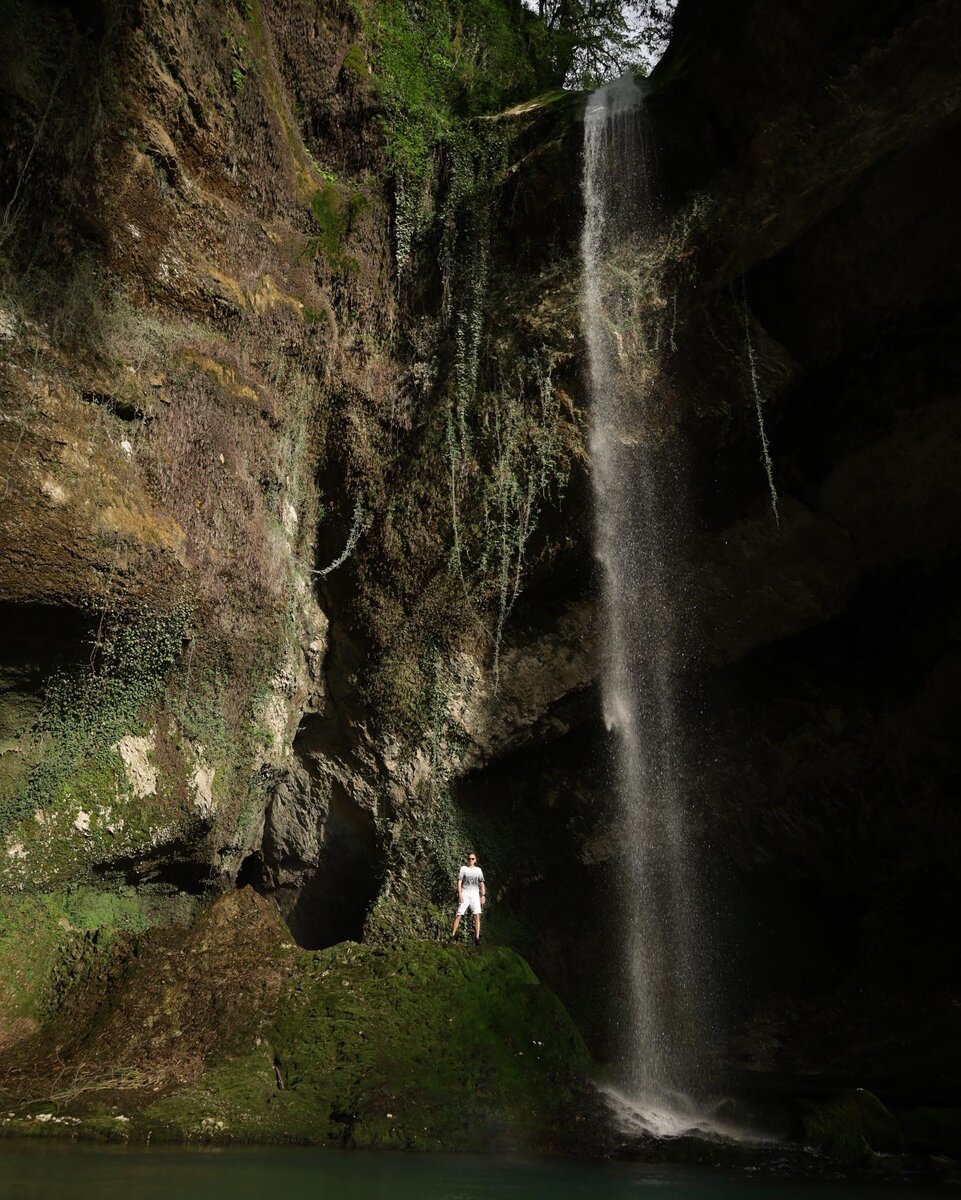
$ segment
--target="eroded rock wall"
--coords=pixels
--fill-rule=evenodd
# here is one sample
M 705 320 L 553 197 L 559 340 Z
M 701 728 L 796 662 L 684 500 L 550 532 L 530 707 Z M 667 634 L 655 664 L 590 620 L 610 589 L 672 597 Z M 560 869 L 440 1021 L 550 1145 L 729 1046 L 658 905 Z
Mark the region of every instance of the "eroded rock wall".
M 450 781 L 458 769 L 530 738 L 549 708 L 588 675 L 583 608 L 569 614 L 570 664 L 558 680 L 549 647 L 504 638 L 509 614 L 527 579 L 526 549 L 550 563 L 559 539 L 542 531 L 541 513 L 555 502 L 579 450 L 578 414 L 553 381 L 555 355 L 534 319 L 519 331 L 502 298 L 484 288 L 489 260 L 503 272 L 510 247 L 496 241 L 488 219 L 523 157 L 561 162 L 577 100 L 558 93 L 474 131 L 465 118 L 529 97 L 539 75 L 524 51 L 525 14 L 509 6 L 478 9 L 481 33 L 438 4 L 425 31 L 400 10 L 271 5 L 34 6 L 10 1 L 3 14 L 13 37 L 1 85 L 10 120 L 4 164 L 3 352 L 5 493 L 0 578 L 5 613 L 0 880 L 4 918 L 4 1042 L 21 1040 L 57 1006 L 74 961 L 158 923 L 181 922 L 224 890 L 249 883 L 277 900 L 298 942 L 313 948 L 361 935 L 375 899 L 388 916 L 370 926 L 386 938 L 443 927 L 461 835 L 450 822 Z M 432 96 L 421 119 L 421 40 L 488 36 L 504 67 L 492 84 L 474 62 L 474 83 Z M 507 710 L 495 685 L 502 642 L 503 672 L 516 678 Z M 546 273 L 557 256 L 533 237 L 529 256 Z M 43 950 L 24 972 L 20 951 L 40 931 Z M 497 353 L 480 340 L 499 308 Z M 563 361 L 573 371 L 568 330 Z
M 247 853 L 261 842 L 267 801 L 292 761 L 291 744 L 303 712 L 322 705 L 329 622 L 318 605 L 313 573 L 320 521 L 334 541 L 344 480 L 317 485 L 329 438 L 352 420 L 344 393 L 381 394 L 389 368 L 373 373 L 358 338 L 386 340 L 394 318 L 387 212 L 358 20 L 336 10 L 308 20 L 300 6 L 39 6 L 10 3 L 3 12 L 10 39 L 1 88 L 5 106 L 2 363 L 4 488 L 0 583 L 4 600 L 2 774 L 0 874 L 8 929 L 15 932 L 30 892 L 84 888 L 125 895 L 136 910 L 143 897 L 205 896 L 232 884 Z M 312 142 L 325 165 L 313 159 L 303 132 L 320 107 L 335 134 Z M 292 91 L 291 66 L 309 53 L 311 66 Z M 341 69 L 354 45 L 357 71 Z

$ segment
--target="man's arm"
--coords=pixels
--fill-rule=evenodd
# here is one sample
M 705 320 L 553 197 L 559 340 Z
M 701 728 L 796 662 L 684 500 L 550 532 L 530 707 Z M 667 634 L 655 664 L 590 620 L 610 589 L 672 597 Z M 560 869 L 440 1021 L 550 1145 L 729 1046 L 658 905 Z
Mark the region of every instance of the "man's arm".
M 463 896 L 462 892 L 463 888 L 463 882 L 464 870 L 462 866 L 458 874 L 457 881 L 457 894 L 459 903 L 463 903 Z
M 481 872 L 479 883 L 479 889 L 482 907 L 486 901 L 486 884 L 483 873 Z

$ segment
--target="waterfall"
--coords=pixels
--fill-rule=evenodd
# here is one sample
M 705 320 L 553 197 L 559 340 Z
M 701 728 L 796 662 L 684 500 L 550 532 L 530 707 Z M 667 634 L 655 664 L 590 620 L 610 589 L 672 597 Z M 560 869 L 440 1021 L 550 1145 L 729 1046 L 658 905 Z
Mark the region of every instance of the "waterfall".
M 642 93 L 629 75 L 595 91 L 587 101 L 583 166 L 582 319 L 588 352 L 596 556 L 602 568 L 601 665 L 603 716 L 615 747 L 613 778 L 618 800 L 618 939 L 624 966 L 618 994 L 620 1049 L 618 1094 L 643 1128 L 662 1134 L 706 1127 L 697 1110 L 709 1088 L 704 1050 L 710 1005 L 707 995 L 703 904 L 694 856 L 683 770 L 688 752 L 679 679 L 684 662 L 690 613 L 686 611 L 680 551 L 685 533 L 685 471 L 668 415 L 659 410 L 656 380 L 663 312 L 670 308 L 658 295 L 656 164 Z

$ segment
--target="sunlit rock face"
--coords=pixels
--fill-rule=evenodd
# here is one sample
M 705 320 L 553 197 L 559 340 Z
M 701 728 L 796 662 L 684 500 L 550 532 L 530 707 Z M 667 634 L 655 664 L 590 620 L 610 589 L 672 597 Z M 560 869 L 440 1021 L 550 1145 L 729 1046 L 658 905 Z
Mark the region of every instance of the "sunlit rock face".
M 161 6 L 4 4 L 8 39 L 0 76 L 7 134 L 0 169 L 3 215 L 0 297 L 0 490 L 0 893 L 6 939 L 0 1020 L 6 1041 L 42 1020 L 64 943 L 177 919 L 235 882 L 245 861 L 263 845 L 271 799 L 299 768 L 291 746 L 303 715 L 324 706 L 328 625 L 313 582 L 314 556 L 347 535 L 352 500 L 325 479 L 324 533 L 318 550 L 320 486 L 328 417 L 348 419 L 331 394 L 352 384 L 351 334 L 341 335 L 332 297 L 335 291 L 375 336 L 393 321 L 390 289 L 372 297 L 382 273 L 388 276 L 386 202 L 378 186 L 353 206 L 350 231 L 341 211 L 382 159 L 363 71 L 340 74 L 357 29 L 339 16 L 317 25 L 296 5 L 277 8 L 254 29 L 244 8 L 205 6 L 185 20 Z M 324 160 L 336 188 L 311 164 L 302 129 L 316 120 L 318 107 L 325 113 Z M 343 242 L 352 241 L 350 280 L 345 277 L 346 245 L 322 245 L 313 203 L 320 192 Z M 366 372 L 373 391 L 386 386 L 387 368 Z M 359 934 L 367 892 L 348 927 Z M 44 947 L 24 963 L 22 944 Z M 314 833 L 312 871 L 323 856 Z
M 110 934 L 185 919 L 220 893 L 250 883 L 277 901 L 297 942 L 312 948 L 352 938 L 436 933 L 443 928 L 464 832 L 445 831 L 457 773 L 569 728 L 570 695 L 592 686 L 590 601 L 578 585 L 534 628 L 519 621 L 537 586 L 553 589 L 552 566 L 576 574 L 578 532 L 559 499 L 584 457 L 567 374 L 576 377 L 573 288 L 549 290 L 564 230 L 576 237 L 576 200 L 561 172 L 577 98 L 556 93 L 527 105 L 539 74 L 524 58 L 523 13 L 504 8 L 499 34 L 518 50 L 517 81 L 483 85 L 487 107 L 507 109 L 490 138 L 491 168 L 474 181 L 471 155 L 426 144 L 443 162 L 405 205 L 389 155 L 371 37 L 355 8 L 318 13 L 299 4 L 207 6 L 184 18 L 160 5 L 32 5 L 11 0 L 2 13 L 11 38 L 0 74 L 8 130 L 0 172 L 3 211 L 0 328 L 2 503 L 0 510 L 0 886 L 6 931 L 0 992 L 4 1044 L 22 1039 L 50 1014 L 63 955 L 110 945 Z M 496 312 L 498 349 L 489 376 L 477 370 L 457 483 L 463 563 L 452 567 L 448 425 L 466 330 L 473 338 Z M 471 286 L 472 262 L 488 253 L 472 220 L 479 213 L 510 214 L 492 255 L 490 295 Z M 495 430 L 485 420 L 495 376 L 515 400 Z M 500 531 L 520 517 L 526 524 L 507 557 L 497 558 Z M 535 468 L 527 470 L 528 406 L 537 411 Z M 441 217 L 462 185 L 469 193 L 446 233 Z M 526 217 L 551 191 L 550 219 L 531 229 Z M 500 526 L 486 524 L 492 497 L 507 502 Z

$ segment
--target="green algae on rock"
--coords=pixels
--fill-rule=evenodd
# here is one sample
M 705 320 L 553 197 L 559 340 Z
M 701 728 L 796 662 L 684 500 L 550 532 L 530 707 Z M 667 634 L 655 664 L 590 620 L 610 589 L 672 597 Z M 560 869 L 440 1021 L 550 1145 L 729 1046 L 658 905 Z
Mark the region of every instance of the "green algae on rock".
M 192 916 L 193 901 L 188 897 L 164 897 L 139 894 L 132 889 L 117 891 L 78 888 L 63 891 L 26 894 L 0 894 L 0 1050 L 37 1029 L 43 1020 L 50 1017 L 85 961 L 93 957 L 107 957 L 118 935 L 144 932 L 147 928 L 177 920 L 185 922 Z
M 298 951 L 287 939 L 274 904 L 245 888 L 221 898 L 187 928 L 154 931 L 118 944 L 115 955 L 101 954 L 93 970 L 78 971 L 73 991 L 45 1028 L 8 1049 L 0 1059 L 0 1085 L 10 1117 L 1 1126 L 7 1132 L 51 1132 L 37 1115 L 54 1109 L 76 1135 L 161 1140 L 239 1140 L 421 1149 L 562 1149 L 577 1141 L 577 1118 L 590 1111 L 592 1062 L 580 1034 L 560 1002 L 515 952 L 499 947 L 478 949 L 411 941 L 380 948 L 345 943 L 317 952 Z M 128 914 L 127 928 L 140 931 L 139 914 Z M 48 1059 L 56 1044 L 56 1073 Z
M 895 1117 L 873 1093 L 862 1088 L 846 1090 L 824 1104 L 805 1103 L 802 1110 L 802 1119 L 806 1138 L 837 1160 L 855 1162 L 872 1153 L 903 1153 L 904 1139 Z
M 474 949 L 408 941 L 386 948 L 348 943 L 300 956 L 272 1024 L 261 1032 L 253 1049 L 208 1071 L 196 1084 L 156 1102 L 135 1118 L 133 1132 L 174 1138 L 297 1141 L 377 1148 L 438 1149 L 530 1148 L 550 1144 L 559 1122 L 573 1119 L 586 1101 L 591 1061 L 580 1035 L 556 996 L 539 982 L 521 957 L 506 948 Z

